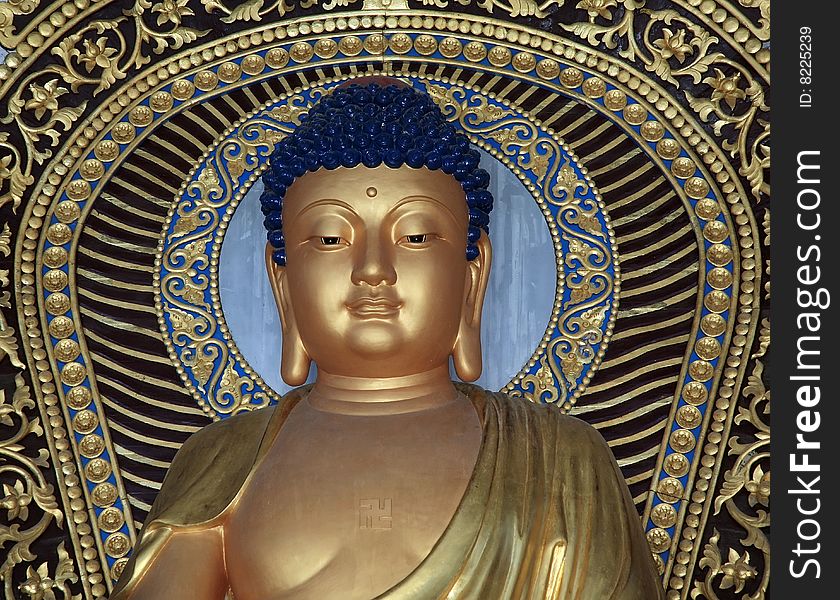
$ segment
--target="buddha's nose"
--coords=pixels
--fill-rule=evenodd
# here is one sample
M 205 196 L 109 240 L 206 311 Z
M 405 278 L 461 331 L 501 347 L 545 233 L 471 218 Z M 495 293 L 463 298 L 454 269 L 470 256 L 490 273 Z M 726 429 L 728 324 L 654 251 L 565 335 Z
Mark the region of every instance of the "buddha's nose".
M 356 249 L 358 253 L 353 271 L 351 275 L 351 281 L 357 285 L 364 283 L 373 286 L 383 283 L 387 285 L 393 285 L 396 281 L 397 276 L 388 251 L 379 240 L 371 239 L 356 244 Z

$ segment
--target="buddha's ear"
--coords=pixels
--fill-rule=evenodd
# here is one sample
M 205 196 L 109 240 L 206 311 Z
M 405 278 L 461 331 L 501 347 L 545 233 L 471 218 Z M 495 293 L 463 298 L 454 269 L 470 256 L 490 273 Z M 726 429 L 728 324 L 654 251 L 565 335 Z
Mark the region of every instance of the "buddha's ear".
M 289 292 L 286 268 L 275 263 L 272 257 L 273 249 L 271 245 L 266 244 L 266 264 L 268 276 L 280 318 L 282 330 L 281 378 L 289 385 L 295 386 L 304 384 L 309 374 L 311 360 L 303 344 L 297 324 Z
M 463 381 L 474 381 L 480 376 L 482 369 L 481 341 L 480 337 L 482 309 L 489 279 L 492 254 L 492 250 L 489 238 L 483 230 L 481 236 L 476 243 L 479 253 L 478 257 L 468 263 L 464 297 L 461 309 L 461 317 L 459 329 L 452 353 L 456 372 Z

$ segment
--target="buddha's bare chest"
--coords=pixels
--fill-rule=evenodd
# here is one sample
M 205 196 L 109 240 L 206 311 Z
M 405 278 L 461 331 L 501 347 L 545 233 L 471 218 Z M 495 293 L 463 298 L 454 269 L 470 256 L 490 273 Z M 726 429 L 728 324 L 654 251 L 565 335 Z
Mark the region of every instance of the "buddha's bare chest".
M 255 473 L 226 527 L 226 552 L 229 575 L 237 600 L 285 598 L 304 600 L 311 598 L 373 598 L 405 578 L 426 557 L 453 517 L 474 468 L 482 433 L 474 422 L 472 427 L 445 425 L 437 432 L 419 428 L 432 426 L 405 418 L 379 424 L 355 419 L 314 422 L 305 418 L 287 429 Z

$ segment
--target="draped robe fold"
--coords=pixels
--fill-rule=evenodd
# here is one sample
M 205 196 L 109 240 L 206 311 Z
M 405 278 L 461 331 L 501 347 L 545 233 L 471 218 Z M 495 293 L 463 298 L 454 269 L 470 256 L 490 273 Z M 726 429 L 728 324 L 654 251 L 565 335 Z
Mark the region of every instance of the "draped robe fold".
M 483 439 L 475 469 L 459 506 L 446 530 L 425 559 L 400 583 L 378 596 L 377 600 L 537 600 L 659 600 L 664 597 L 638 515 L 611 451 L 594 428 L 555 409 L 464 384 L 455 384 L 474 404 L 483 422 Z M 210 425 L 190 438 L 178 453 L 151 510 L 133 555 L 111 599 L 126 600 L 173 532 L 219 526 L 236 506 L 236 501 L 296 403 L 306 394 L 309 388 L 299 388 L 286 395 L 277 407 L 257 411 Z

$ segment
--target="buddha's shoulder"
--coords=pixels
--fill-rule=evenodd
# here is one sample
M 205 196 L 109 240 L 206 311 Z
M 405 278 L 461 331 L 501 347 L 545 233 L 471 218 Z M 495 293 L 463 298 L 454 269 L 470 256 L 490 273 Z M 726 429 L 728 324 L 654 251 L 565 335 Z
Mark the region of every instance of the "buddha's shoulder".
M 248 439 L 253 439 L 254 435 L 261 436 L 271 418 L 276 410 L 276 405 L 240 413 L 209 424 L 205 426 L 190 436 L 179 451 L 179 456 L 190 454 L 207 444 L 216 444 L 219 440 L 238 439 L 243 440 Z
M 278 404 L 254 410 L 245 411 L 209 424 L 189 437 L 176 456 L 176 463 L 190 456 L 193 460 L 210 460 L 214 453 L 205 452 L 207 448 L 234 450 L 225 446 L 225 441 L 236 442 L 236 448 L 242 450 L 246 454 L 257 449 L 272 422 L 277 421 L 274 416 L 283 417 L 282 413 L 288 413 L 311 386 L 305 386 L 293 390 L 281 398 Z
M 263 441 L 278 421 L 275 417 L 281 417 L 290 410 L 299 395 L 291 394 L 282 399 L 279 405 L 241 413 L 207 425 L 189 438 L 177 453 L 167 474 L 162 487 L 149 514 L 149 521 L 157 520 L 164 524 L 183 526 L 210 522 L 224 512 L 239 492 L 257 461 Z
M 514 397 L 502 392 L 491 392 L 472 385 L 459 384 L 464 392 L 473 397 L 481 396 L 483 404 L 490 405 L 497 412 L 504 427 L 518 431 L 513 435 L 538 435 L 544 443 L 558 450 L 571 449 L 577 452 L 589 452 L 599 454 L 606 450 L 611 455 L 607 443 L 598 431 L 590 424 L 578 418 L 564 413 L 555 405 L 539 404 L 522 397 Z
M 211 521 L 221 514 L 236 495 L 255 461 L 260 443 L 275 408 L 269 407 L 233 416 L 206 426 L 188 438 L 176 455 L 168 471 L 161 489 L 149 514 L 148 523 L 155 521 L 172 526 L 189 526 Z

